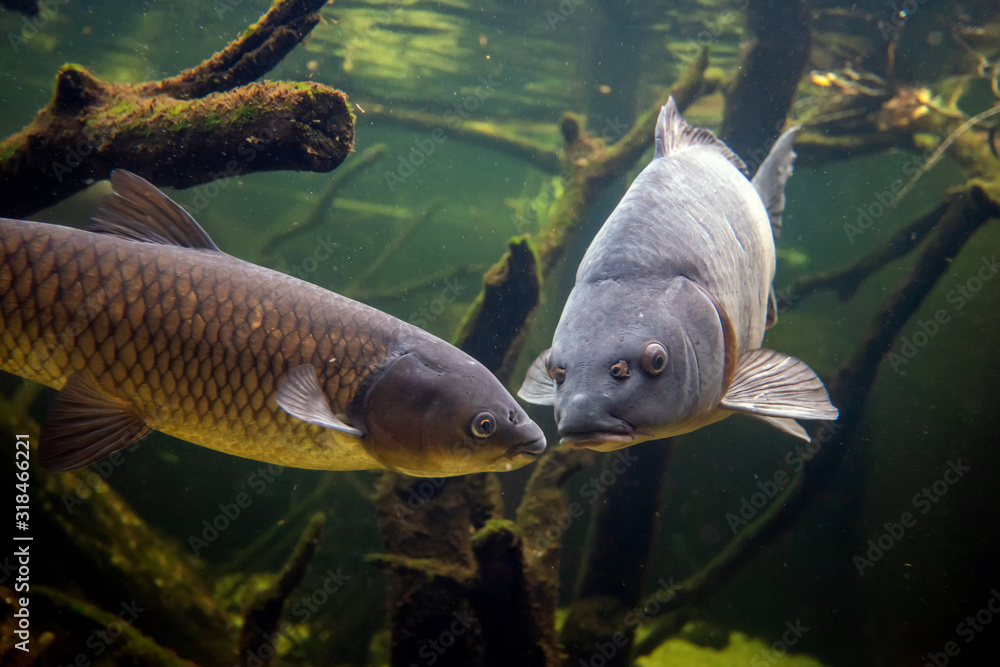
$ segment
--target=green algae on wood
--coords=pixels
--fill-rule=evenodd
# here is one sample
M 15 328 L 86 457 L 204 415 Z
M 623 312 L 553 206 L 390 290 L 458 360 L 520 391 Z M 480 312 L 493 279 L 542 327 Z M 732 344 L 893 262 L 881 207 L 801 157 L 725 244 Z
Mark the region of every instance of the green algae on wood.
M 108 176 L 111 169 L 125 167 L 160 185 L 180 188 L 253 172 L 279 169 L 329 171 L 338 166 L 353 149 L 354 117 L 342 92 L 315 83 L 250 82 L 268 71 L 303 38 L 317 21 L 322 0 L 281 0 L 261 20 L 253 36 L 235 42 L 211 59 L 173 78 L 140 84 L 113 84 L 102 80 L 76 63 L 64 65 L 57 76 L 53 98 L 30 125 L 0 144 L 0 215 L 22 217 L 61 200 Z
M 538 303 L 540 288 L 540 280 L 537 254 L 531 241 L 527 236 L 512 238 L 508 243 L 508 250 L 497 264 L 489 269 L 483 277 L 483 289 L 477 297 L 459 328 L 454 343 L 496 373 L 521 332 L 522 326 L 528 315 Z

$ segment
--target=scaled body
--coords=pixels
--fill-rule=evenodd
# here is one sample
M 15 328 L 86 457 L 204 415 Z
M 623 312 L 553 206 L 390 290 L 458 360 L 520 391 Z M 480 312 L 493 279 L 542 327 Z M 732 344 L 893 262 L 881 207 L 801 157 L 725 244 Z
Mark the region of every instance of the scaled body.
M 183 210 L 142 179 L 120 170 L 111 177 L 116 191 L 94 218 L 104 234 L 0 218 L 0 369 L 61 390 L 41 442 L 43 463 L 55 471 L 83 466 L 143 436 L 151 428 L 222 452 L 283 465 L 330 470 L 390 468 L 418 475 L 445 475 L 520 467 L 545 447 L 541 432 L 490 372 L 469 356 L 430 334 L 377 310 L 305 282 L 222 253 Z

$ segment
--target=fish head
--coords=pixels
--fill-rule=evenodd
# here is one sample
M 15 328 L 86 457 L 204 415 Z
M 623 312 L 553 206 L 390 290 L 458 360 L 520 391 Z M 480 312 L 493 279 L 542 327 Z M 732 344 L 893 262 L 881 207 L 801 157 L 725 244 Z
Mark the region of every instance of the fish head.
M 562 443 L 607 452 L 644 441 L 684 433 L 702 425 L 721 400 L 726 380 L 727 336 L 715 303 L 700 286 L 684 278 L 676 278 L 665 286 L 606 281 L 574 287 L 545 360 L 545 371 L 554 385 L 554 411 Z
M 534 423 L 501 383 L 488 369 L 465 353 L 435 338 L 409 346 L 408 350 L 391 360 L 367 389 L 364 408 L 367 434 L 364 439 L 366 450 L 388 468 L 414 476 L 438 477 L 490 471 L 506 471 L 521 467 L 537 459 L 545 449 L 546 443 L 542 429 Z

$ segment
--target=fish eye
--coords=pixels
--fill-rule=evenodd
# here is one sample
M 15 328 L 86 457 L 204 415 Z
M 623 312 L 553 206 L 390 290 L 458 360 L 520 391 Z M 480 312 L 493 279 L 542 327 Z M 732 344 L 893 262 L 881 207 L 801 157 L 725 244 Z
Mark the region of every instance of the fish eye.
M 553 380 L 558 384 L 562 384 L 565 379 L 565 370 L 561 368 L 553 366 L 550 366 L 547 370 L 549 376 Z
M 479 438 L 486 438 L 494 434 L 497 428 L 497 421 L 494 415 L 488 411 L 484 411 L 475 416 L 471 424 L 471 431 L 473 435 Z
M 667 363 L 667 352 L 663 345 L 655 341 L 646 344 L 643 349 L 641 359 L 642 366 L 646 371 L 652 375 L 659 375 L 665 370 Z

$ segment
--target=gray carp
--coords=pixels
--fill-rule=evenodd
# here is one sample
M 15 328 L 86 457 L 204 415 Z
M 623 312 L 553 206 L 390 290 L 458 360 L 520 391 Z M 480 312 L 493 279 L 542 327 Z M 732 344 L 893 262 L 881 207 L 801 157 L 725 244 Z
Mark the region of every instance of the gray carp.
M 784 185 L 791 172 L 796 127 L 779 137 L 751 183 L 741 160 L 710 131 L 688 125 L 671 99 L 663 106 L 656 125 L 654 158 L 638 176 L 588 247 L 554 334 L 552 346 L 533 362 L 518 395 L 528 402 L 553 406 L 562 443 L 605 451 L 692 431 L 736 413 L 748 414 L 807 441 L 810 437 L 796 419 L 836 419 L 838 414 L 818 376 L 801 360 L 760 347 L 766 327 L 776 322 L 777 313 L 772 284 L 775 271 L 775 245 L 785 201 Z

